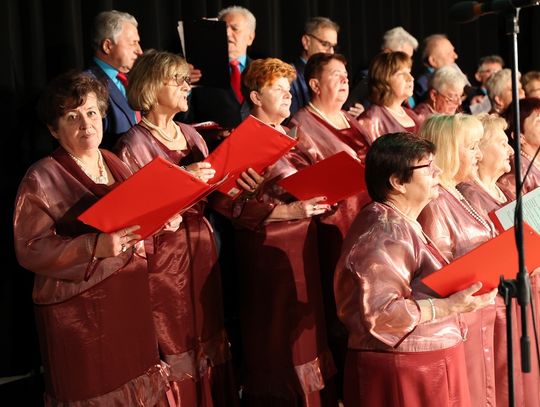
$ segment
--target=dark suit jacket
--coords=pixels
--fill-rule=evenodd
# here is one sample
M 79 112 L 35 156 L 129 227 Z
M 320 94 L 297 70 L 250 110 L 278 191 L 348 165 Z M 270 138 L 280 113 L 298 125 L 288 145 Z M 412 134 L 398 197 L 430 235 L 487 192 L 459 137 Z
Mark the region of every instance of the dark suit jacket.
M 135 124 L 135 114 L 133 110 L 129 105 L 126 98 L 100 67 L 94 64 L 86 71 L 104 83 L 107 87 L 109 94 L 107 115 L 104 119 L 103 126 L 103 140 L 100 146 L 106 149 L 111 149 L 121 135 L 129 130 Z
M 296 71 L 297 76 L 295 80 L 291 83 L 291 90 L 292 98 L 290 110 L 290 117 L 294 116 L 296 112 L 307 105 L 310 101 L 310 94 L 309 89 L 304 76 L 304 71 L 306 64 L 302 59 L 298 58 L 293 65 Z
M 243 89 L 245 97 L 244 103 L 240 104 L 237 99 L 232 88 L 225 89 L 207 86 L 195 86 L 191 91 L 189 111 L 186 120 L 193 123 L 208 121 L 215 121 L 222 127 L 226 129 L 232 129 L 238 126 L 249 114 L 250 109 L 247 100 L 247 92 Z M 251 59 L 247 58 L 247 65 L 251 64 Z

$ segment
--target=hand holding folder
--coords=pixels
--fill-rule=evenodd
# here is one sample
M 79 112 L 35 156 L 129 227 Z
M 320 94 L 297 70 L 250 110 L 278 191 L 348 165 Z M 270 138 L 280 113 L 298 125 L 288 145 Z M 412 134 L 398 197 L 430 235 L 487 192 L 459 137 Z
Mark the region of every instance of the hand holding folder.
M 506 279 L 515 277 L 517 273 L 518 261 L 514 238 L 514 228 L 512 227 L 498 236 L 484 243 L 477 248 L 423 279 L 422 282 L 438 293 L 442 298 L 468 287 L 477 281 L 481 281 L 483 285 L 482 289 L 478 291 L 476 295 L 483 294 L 490 291 L 498 286 L 501 274 Z M 528 224 L 524 223 L 524 240 L 526 259 L 526 266 L 529 273 L 540 266 L 540 236 Z
M 144 239 L 159 230 L 173 215 L 186 210 L 218 187 L 220 183 L 210 185 L 203 182 L 177 166 L 160 157 L 157 157 L 119 185 L 80 215 L 78 219 L 87 224 L 103 232 L 109 233 L 128 226 L 138 225 L 142 227 L 136 232 Z
M 281 180 L 276 183 L 300 200 L 306 200 L 318 196 L 324 196 L 328 199 L 324 203 L 331 205 L 336 203 L 348 197 L 366 190 L 364 175 L 364 167 L 358 160 L 352 157 L 346 152 L 340 152 L 330 157 L 320 161 L 289 176 Z
M 251 168 L 259 173 L 276 161 L 297 144 L 295 140 L 267 125 L 253 116 L 250 116 L 245 120 L 203 161 L 209 162 L 216 171 L 215 180 L 220 180 L 228 174 L 228 179 L 217 190 L 235 199 L 242 192 L 236 183 L 241 173 Z

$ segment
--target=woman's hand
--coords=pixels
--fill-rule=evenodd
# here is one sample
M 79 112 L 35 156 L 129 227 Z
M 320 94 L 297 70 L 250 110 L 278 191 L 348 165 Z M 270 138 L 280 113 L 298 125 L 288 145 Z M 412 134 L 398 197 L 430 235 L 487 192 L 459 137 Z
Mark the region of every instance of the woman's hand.
M 497 288 L 494 289 L 487 293 L 476 296 L 472 295 L 482 288 L 482 283 L 478 282 L 463 290 L 459 291 L 444 299 L 438 299 L 432 298 L 429 300 L 422 300 L 418 301 L 421 309 L 421 322 L 428 322 L 434 319 L 444 318 L 453 314 L 471 312 L 482 308 L 493 303 L 497 293 Z
M 188 165 L 184 168 L 197 178 L 206 183 L 213 178 L 216 172 L 211 166 L 211 164 L 206 162 L 199 162 Z
M 99 233 L 96 244 L 95 257 L 99 258 L 114 257 L 126 251 L 135 245 L 141 238 L 140 234 L 133 233 L 140 228 L 139 224 L 134 226 L 128 227 L 112 233 Z
M 164 226 L 162 230 L 163 232 L 167 231 L 168 232 L 174 232 L 179 228 L 181 223 L 182 223 L 182 217 L 180 214 L 176 214 L 167 221 Z
M 322 214 L 330 210 L 331 206 L 322 202 L 326 201 L 326 197 L 316 197 L 311 199 L 303 201 L 298 201 L 288 204 L 283 204 L 277 205 L 267 219 L 268 222 L 298 219 L 303 219 Z
M 247 170 L 241 173 L 241 177 L 237 181 L 238 185 L 244 189 L 248 193 L 252 194 L 256 193 L 264 181 L 264 177 L 260 175 L 254 170 L 252 168 L 248 168 Z

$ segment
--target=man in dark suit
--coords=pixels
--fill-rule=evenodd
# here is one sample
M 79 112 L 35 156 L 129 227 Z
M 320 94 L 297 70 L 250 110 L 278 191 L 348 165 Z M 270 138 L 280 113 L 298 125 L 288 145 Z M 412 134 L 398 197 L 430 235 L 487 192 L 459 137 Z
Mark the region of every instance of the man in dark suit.
M 127 75 L 138 56 L 142 55 L 142 50 L 140 46 L 140 39 L 137 28 L 138 24 L 135 18 L 130 14 L 114 10 L 102 12 L 95 17 L 94 27 L 93 46 L 95 51 L 93 63 L 87 71 L 105 83 L 109 92 L 109 107 L 103 124 L 104 136 L 101 146 L 105 148 L 113 147 L 119 136 L 127 131 L 138 122 L 139 116 L 129 105 L 126 97 Z
M 308 104 L 310 100 L 310 95 L 308 86 L 304 78 L 304 69 L 309 58 L 314 54 L 322 52 L 327 53 L 334 53 L 334 49 L 337 45 L 339 29 L 339 25 L 326 17 L 313 17 L 306 22 L 303 35 L 301 39 L 302 48 L 302 52 L 299 58 L 293 64 L 296 69 L 297 77 L 291 85 L 292 100 L 290 109 L 291 117 L 300 109 Z
M 187 121 L 194 122 L 212 121 L 217 122 L 222 129 L 217 136 L 218 140 L 207 139 L 210 147 L 223 136 L 227 135 L 228 131 L 239 125 L 243 119 L 249 115 L 249 107 L 243 97 L 240 76 L 250 62 L 247 56 L 247 49 L 252 43 L 255 37 L 256 19 L 250 11 L 242 7 L 232 6 L 219 11 L 218 19 L 225 22 L 227 27 L 228 50 L 230 65 L 231 85 L 229 89 L 206 86 L 193 87 L 190 102 L 190 109 Z

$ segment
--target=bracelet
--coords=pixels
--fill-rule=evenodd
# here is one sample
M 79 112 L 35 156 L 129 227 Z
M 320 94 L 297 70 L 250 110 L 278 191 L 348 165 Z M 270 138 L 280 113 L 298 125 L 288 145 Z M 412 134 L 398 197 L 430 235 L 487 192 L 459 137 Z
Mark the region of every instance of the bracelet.
M 431 306 L 431 310 L 432 316 L 431 320 L 437 319 L 436 318 L 436 310 L 432 299 L 431 298 L 427 298 L 427 299 Z

